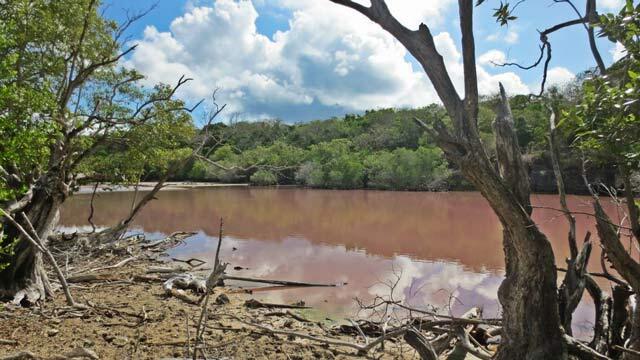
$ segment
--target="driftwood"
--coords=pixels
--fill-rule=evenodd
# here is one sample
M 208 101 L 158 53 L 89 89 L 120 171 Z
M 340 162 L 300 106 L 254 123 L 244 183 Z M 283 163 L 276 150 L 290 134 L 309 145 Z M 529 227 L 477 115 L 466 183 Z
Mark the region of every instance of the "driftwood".
M 328 345 L 332 345 L 352 348 L 358 350 L 359 355 L 363 355 L 367 353 L 372 349 L 383 342 L 383 341 L 401 336 L 407 331 L 406 327 L 397 328 L 392 330 L 368 343 L 364 345 L 357 344 L 345 341 L 335 339 L 318 337 L 299 332 L 274 329 L 263 325 L 242 320 L 234 316 L 231 316 L 238 321 L 246 325 L 254 327 L 276 335 L 284 335 L 288 337 L 295 337 L 312 341 Z
M 613 360 L 607 356 L 603 355 L 591 348 L 587 345 L 572 337 L 565 334 L 563 338 L 566 344 L 570 354 L 577 356 L 579 359 L 592 360 Z
M 174 243 L 176 242 L 180 242 L 196 234 L 195 232 L 174 232 L 167 237 L 148 243 L 140 245 L 141 249 L 151 249 L 159 246 L 170 241 L 170 242 Z
M 192 305 L 198 305 L 199 303 L 198 299 L 193 298 L 186 294 L 183 290 L 179 289 L 169 288 L 171 289 L 165 290 L 165 294 L 169 296 L 174 297 Z
M 146 271 L 147 274 L 179 274 L 188 270 L 189 270 L 189 268 L 182 266 L 173 266 L 169 267 L 165 266 L 150 266 Z
M 261 308 L 269 308 L 292 309 L 306 309 L 311 308 L 305 305 L 293 304 L 290 305 L 286 304 L 281 304 L 269 303 L 261 302 L 255 299 L 250 299 L 244 302 L 244 306 L 248 308 L 254 309 Z
M 175 276 L 164 282 L 163 289 L 164 287 L 165 292 L 170 292 L 170 290 L 175 289 L 185 290 L 189 289 L 193 290 L 198 293 L 205 293 L 207 288 L 204 280 L 198 277 L 191 274 L 180 274 L 182 275 Z
M 287 316 L 292 318 L 300 322 L 305 323 L 309 323 L 313 322 L 293 312 L 288 310 L 283 310 L 285 311 L 277 311 L 271 312 L 264 314 L 265 317 L 278 316 Z
M 404 340 L 413 348 L 417 351 L 419 355 L 422 360 L 437 360 L 438 356 L 433 346 L 426 338 L 423 334 L 411 326 L 404 334 Z
M 91 282 L 114 281 L 119 281 L 123 279 L 110 274 L 77 274 L 67 278 L 67 283 L 78 283 Z
M 0 360 L 24 360 L 37 359 L 37 357 L 32 353 L 28 351 L 21 351 L 16 353 L 0 357 Z
M 255 278 L 235 276 L 225 275 L 221 277 L 224 280 L 232 280 L 249 282 L 260 283 L 272 284 L 277 285 L 297 287 L 333 287 L 340 286 L 343 284 L 310 283 L 302 282 L 279 280 L 274 280 Z

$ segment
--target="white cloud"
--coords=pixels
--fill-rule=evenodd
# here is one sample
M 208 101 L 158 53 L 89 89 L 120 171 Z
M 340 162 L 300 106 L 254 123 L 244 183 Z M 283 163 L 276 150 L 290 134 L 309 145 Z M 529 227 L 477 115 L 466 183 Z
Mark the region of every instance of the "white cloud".
M 513 72 L 508 72 L 491 75 L 485 70 L 479 67 L 478 72 L 478 89 L 481 94 L 494 94 L 498 92 L 499 87 L 499 83 L 502 83 L 506 91 L 509 95 L 526 94 L 530 93 L 529 87 L 524 83 L 518 75 Z
M 422 70 L 413 66 L 404 47 L 378 26 L 354 11 L 334 4 L 312 0 L 262 0 L 262 6 L 282 6 L 290 10 L 289 29 L 277 32 L 270 38 L 259 33 L 255 24 L 259 14 L 253 2 L 245 0 L 218 0 L 209 6 L 197 6 L 195 2 L 186 8 L 186 12 L 171 23 L 170 32 L 159 32 L 155 27 L 148 27 L 138 42 L 138 48 L 126 63 L 148 76 L 148 85 L 160 82 L 174 83 L 183 74 L 195 79 L 181 94 L 194 99 L 206 97 L 216 88 L 220 87 L 219 100 L 228 103 L 231 112 L 240 112 L 249 118 L 267 115 L 282 117 L 286 120 L 294 120 L 305 110 L 339 108 L 345 111 L 356 111 L 380 107 L 418 107 L 438 101 L 437 95 Z M 409 27 L 422 21 L 430 24 L 441 22 L 452 0 L 438 0 L 422 1 L 415 8 L 410 0 L 389 0 L 389 6 Z M 434 39 L 457 88 L 462 92 L 463 86 L 461 55 L 449 32 L 439 32 Z M 488 64 L 479 61 L 479 85 L 481 93 L 494 93 L 497 89 L 497 82 L 502 81 L 510 92 L 521 93 L 527 88 L 515 73 L 489 74 L 481 67 Z M 292 108 L 297 109 L 296 116 L 292 115 Z
M 618 42 L 616 42 L 615 46 L 610 52 L 612 56 L 612 59 L 614 62 L 619 60 L 626 55 L 626 49 L 622 43 Z
M 615 12 L 620 10 L 623 6 L 625 2 L 624 0 L 601 0 L 599 1 L 598 2 L 598 8 L 601 10 L 607 11 L 611 11 Z
M 569 70 L 563 67 L 555 67 L 548 70 L 547 77 L 547 86 L 561 86 L 566 84 L 570 82 L 575 78 L 575 74 Z
M 499 50 L 492 49 L 484 53 L 478 57 L 478 64 L 482 65 L 486 65 L 494 67 L 498 64 L 502 64 L 506 63 L 506 57 L 505 53 Z
M 456 2 L 453 0 L 423 0 L 419 1 L 411 0 L 387 0 L 386 2 L 391 13 L 403 24 L 409 28 L 416 29 L 421 22 L 428 23 L 430 27 L 436 26 L 443 23 L 445 11 Z M 278 5 L 297 10 L 315 8 L 321 8 L 328 9 L 334 7 L 343 7 L 340 5 L 335 5 L 316 0 L 253 0 L 258 3 Z M 354 1 L 369 7 L 372 3 L 368 0 L 356 0 Z M 350 12 L 354 15 L 360 17 L 361 15 L 345 8 L 339 9 L 344 12 Z

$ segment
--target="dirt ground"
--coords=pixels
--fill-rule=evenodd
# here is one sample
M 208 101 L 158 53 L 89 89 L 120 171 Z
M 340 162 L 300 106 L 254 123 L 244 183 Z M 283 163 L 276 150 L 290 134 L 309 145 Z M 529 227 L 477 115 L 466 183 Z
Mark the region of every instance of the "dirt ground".
M 77 302 L 88 305 L 86 311 L 67 307 L 62 291 L 57 291 L 53 299 L 30 308 L 23 308 L 0 303 L 0 359 L 9 358 L 22 351 L 28 352 L 21 359 L 69 359 L 72 351 L 82 348 L 102 359 L 157 359 L 192 358 L 197 321 L 202 307 L 165 294 L 161 282 L 133 280 L 145 275 L 151 265 L 157 265 L 148 260 L 135 260 L 119 268 L 93 272 L 105 276 L 107 280 L 71 284 L 71 290 Z M 326 320 L 308 322 L 304 311 L 260 308 L 251 310 L 244 305 L 252 295 L 224 287 L 218 287 L 210 297 L 203 348 L 207 359 L 346 359 L 358 357 L 357 350 L 342 346 L 330 346 L 307 340 L 281 335 L 275 335 L 240 321 L 255 322 L 271 328 L 301 332 L 320 337 L 327 337 L 362 344 L 362 339 L 332 331 L 336 324 Z M 377 348 L 367 355 L 372 358 L 417 358 L 414 352 L 389 342 L 384 351 Z M 124 257 L 112 256 L 98 261 L 103 264 L 115 264 Z M 215 299 L 222 294 L 228 295 L 229 304 L 217 304 Z M 189 293 L 190 298 L 197 299 L 198 294 Z M 198 359 L 206 358 L 200 353 Z

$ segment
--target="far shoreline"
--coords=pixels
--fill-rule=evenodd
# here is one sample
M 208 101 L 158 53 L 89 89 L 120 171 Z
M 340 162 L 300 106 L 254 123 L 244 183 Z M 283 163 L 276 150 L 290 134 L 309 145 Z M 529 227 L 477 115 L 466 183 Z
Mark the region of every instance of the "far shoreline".
M 196 189 L 217 188 L 239 188 L 262 189 L 290 189 L 294 188 L 301 189 L 326 190 L 351 191 L 356 190 L 402 192 L 427 192 L 431 193 L 448 192 L 477 192 L 477 190 L 464 187 L 455 189 L 435 190 L 390 189 L 370 188 L 356 188 L 352 189 L 312 187 L 294 184 L 272 185 L 253 185 L 249 183 L 229 183 L 213 182 L 191 181 L 168 181 L 160 191 L 179 191 Z M 136 185 L 111 184 L 107 183 L 98 185 L 97 193 L 122 192 L 131 192 L 135 191 Z M 149 191 L 156 185 L 156 182 L 149 181 L 138 183 L 138 191 L 144 192 Z M 80 186 L 79 190 L 74 193 L 78 195 L 83 194 L 92 194 L 95 184 L 86 184 Z M 557 192 L 535 191 L 531 195 L 557 195 Z M 568 195 L 574 195 L 579 196 L 588 194 L 572 192 Z

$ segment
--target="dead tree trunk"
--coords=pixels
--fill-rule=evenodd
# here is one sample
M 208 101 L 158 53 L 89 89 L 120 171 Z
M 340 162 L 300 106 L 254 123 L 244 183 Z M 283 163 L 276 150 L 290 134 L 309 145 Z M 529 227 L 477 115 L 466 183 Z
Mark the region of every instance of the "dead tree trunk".
M 500 85 L 501 99 L 494 127 L 500 174 L 509 191 L 517 198 L 511 201 L 517 209 L 504 212 L 505 220 L 501 220 L 503 227 L 506 270 L 506 278 L 499 288 L 499 298 L 504 310 L 503 320 L 505 339 L 498 353 L 497 359 L 560 359 L 566 357 L 564 345 L 562 341 L 556 291 L 556 279 L 555 262 L 551 246 L 545 235 L 540 232 L 531 219 L 530 192 L 527 172 L 522 160 L 520 150 L 515 133 L 513 118 L 504 89 Z M 498 205 L 505 200 L 495 200 L 494 210 L 500 215 Z
M 497 359 L 566 359 L 567 355 L 558 313 L 555 261 L 550 243 L 544 234 L 540 232 L 530 216 L 529 187 L 527 172 L 522 161 L 519 147 L 514 132 L 513 120 L 504 91 L 495 126 L 500 172 L 496 171 L 488 156 L 480 139 L 477 125 L 478 103 L 478 92 L 473 29 L 473 0 L 458 0 L 459 8 L 463 55 L 465 98 L 461 99 L 447 71 L 442 57 L 437 51 L 433 37 L 428 27 L 422 23 L 416 31 L 408 29 L 393 17 L 384 0 L 371 0 L 371 6 L 367 7 L 350 0 L 330 0 L 356 10 L 378 24 L 400 41 L 422 66 L 439 96 L 452 122 L 452 128 L 446 126 L 441 119 L 433 119 L 429 125 L 419 121 L 434 138 L 449 160 L 457 165 L 463 174 L 487 200 L 503 225 L 506 277 L 499 290 L 499 298 L 503 308 L 504 318 L 503 341 Z

